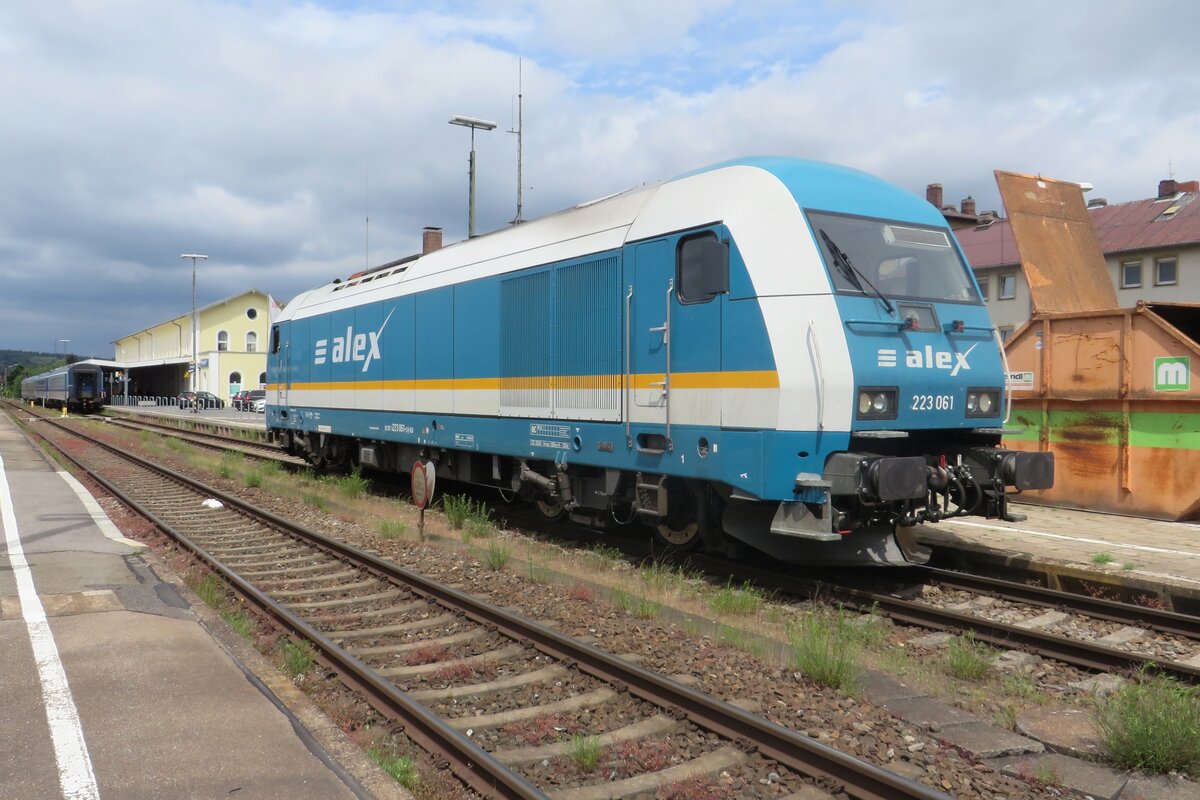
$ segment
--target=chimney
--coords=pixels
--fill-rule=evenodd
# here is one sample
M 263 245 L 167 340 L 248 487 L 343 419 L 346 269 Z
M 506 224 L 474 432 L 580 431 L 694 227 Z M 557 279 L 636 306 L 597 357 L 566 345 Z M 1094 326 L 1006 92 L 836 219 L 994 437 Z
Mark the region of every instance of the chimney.
M 967 215 L 976 216 L 976 203 L 972 197 L 969 196 L 961 201 L 961 213 Z
M 1177 187 L 1178 191 L 1183 192 L 1196 192 L 1200 191 L 1200 181 L 1192 180 L 1193 181 L 1180 182 Z
M 1159 199 L 1174 196 L 1178 191 L 1178 182 L 1173 179 L 1165 179 L 1159 181 L 1158 194 L 1157 196 Z
M 1108 203 L 1106 198 L 1097 197 L 1089 200 L 1087 204 L 1087 208 L 1105 207 Z
M 438 227 L 424 227 L 423 233 L 422 255 L 426 255 L 441 248 L 443 244 L 442 238 L 443 234 L 442 229 Z
M 943 207 L 943 188 L 941 183 L 932 183 L 927 185 L 926 196 L 927 201 L 940 211 Z

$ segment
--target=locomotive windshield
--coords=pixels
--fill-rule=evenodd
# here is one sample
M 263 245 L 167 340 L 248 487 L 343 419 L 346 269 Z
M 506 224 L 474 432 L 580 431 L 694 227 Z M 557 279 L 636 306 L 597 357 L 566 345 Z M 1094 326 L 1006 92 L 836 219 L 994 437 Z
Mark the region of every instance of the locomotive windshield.
M 836 291 L 844 293 L 977 304 L 980 300 L 966 267 L 953 244 L 947 229 L 821 212 L 809 211 L 807 215 Z

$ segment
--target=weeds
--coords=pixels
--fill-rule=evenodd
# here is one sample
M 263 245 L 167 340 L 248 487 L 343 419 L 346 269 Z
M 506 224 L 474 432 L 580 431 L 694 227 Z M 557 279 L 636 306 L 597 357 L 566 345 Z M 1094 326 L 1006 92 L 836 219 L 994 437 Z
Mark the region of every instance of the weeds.
M 719 615 L 744 616 L 756 613 L 762 606 L 764 599 L 762 591 L 751 585 L 749 581 L 744 582 L 740 587 L 734 586 L 731 578 L 724 586 L 719 589 L 707 599 L 707 604 L 710 610 Z
M 303 496 L 303 501 L 308 505 L 319 511 L 325 511 L 328 507 L 328 503 L 323 497 L 318 494 L 307 494 Z
M 1096 727 L 1108 761 L 1121 769 L 1138 769 L 1157 773 L 1181 772 L 1200 777 L 1200 738 L 1195 734 L 1200 728 L 1200 690 L 1182 685 L 1171 679 L 1143 672 L 1136 681 L 1127 683 L 1114 693 L 1096 701 Z
M 484 562 L 488 568 L 494 571 L 499 571 L 507 564 L 510 559 L 512 554 L 510 549 L 499 542 L 492 541 L 489 545 L 484 558 Z
M 808 678 L 819 684 L 846 691 L 856 686 L 857 672 L 855 661 L 857 648 L 853 643 L 853 633 L 843 614 L 814 612 L 807 614 L 790 627 L 788 634 L 793 666 L 798 669 Z
M 203 602 L 211 608 L 219 609 L 225 604 L 226 596 L 224 587 L 219 578 L 209 573 L 195 585 L 194 590 Z
M 607 571 L 616 566 L 622 559 L 623 555 L 621 551 L 613 546 L 597 545 L 586 553 L 585 560 L 589 567 L 596 571 Z
M 350 474 L 340 477 L 335 481 L 335 485 L 338 491 L 345 496 L 352 499 L 357 498 L 365 493 L 369 485 L 369 480 L 363 477 L 360 471 L 357 470 Z
M 1113 562 L 1114 558 L 1111 554 L 1104 552 L 1094 554 L 1091 560 L 1093 564 L 1100 565 L 1104 565 Z
M 638 573 L 638 577 L 646 587 L 653 590 L 664 591 L 683 581 L 683 576 L 671 565 L 656 561 L 649 561 L 643 563 Z
M 641 596 L 632 594 L 620 589 L 613 589 L 613 602 L 619 608 L 641 619 L 651 619 L 657 616 L 662 611 L 663 605 Z
M 495 526 L 488 520 L 469 517 L 464 522 L 461 528 L 462 533 L 461 538 L 464 543 L 468 543 L 477 538 L 490 538 L 495 532 Z
M 263 482 L 263 476 L 262 472 L 256 469 L 244 474 L 243 481 L 247 488 L 257 488 L 261 486 Z
M 441 645 L 433 643 L 427 643 L 407 653 L 404 660 L 407 666 L 416 666 L 434 663 L 445 660 L 447 653 L 446 648 Z
M 383 769 L 405 788 L 410 790 L 415 789 L 419 782 L 419 776 L 416 762 L 412 757 L 400 755 L 390 748 L 371 747 L 367 749 L 368 755 Z
M 284 660 L 283 669 L 290 677 L 294 678 L 306 672 L 314 664 L 315 659 L 311 644 L 306 641 L 294 641 L 289 639 L 284 641 L 283 646 Z
M 744 630 L 727 625 L 721 623 L 716 634 L 717 641 L 724 645 L 750 654 L 759 658 L 765 657 L 766 648 L 762 640 Z
M 1126 562 L 1122 564 L 1122 569 L 1125 571 L 1131 571 L 1135 569 L 1137 565 L 1132 562 Z
M 477 501 L 465 495 L 445 495 L 442 499 L 442 509 L 453 529 L 463 529 L 469 519 L 478 523 L 490 523 L 491 509 L 482 501 Z
M 575 733 L 571 740 L 567 754 L 570 760 L 583 772 L 588 773 L 594 771 L 599 762 L 602 749 L 600 738 L 596 736 L 589 736 Z
M 544 584 L 550 582 L 551 573 L 550 569 L 544 565 L 539 563 L 533 554 L 529 553 L 527 556 L 526 569 L 526 577 L 531 583 Z
M 408 528 L 408 524 L 401 520 L 388 519 L 383 521 L 380 525 L 380 537 L 387 539 L 393 539 L 400 538 L 406 535 Z
M 955 639 L 947 646 L 944 658 L 945 666 L 950 674 L 960 679 L 976 681 L 981 679 L 989 669 L 995 654 L 989 646 L 976 640 L 973 634 L 969 632 L 963 636 Z
M 251 639 L 255 629 L 255 622 L 252 617 L 241 611 L 223 610 L 221 616 L 234 632 L 243 638 L 249 640 Z

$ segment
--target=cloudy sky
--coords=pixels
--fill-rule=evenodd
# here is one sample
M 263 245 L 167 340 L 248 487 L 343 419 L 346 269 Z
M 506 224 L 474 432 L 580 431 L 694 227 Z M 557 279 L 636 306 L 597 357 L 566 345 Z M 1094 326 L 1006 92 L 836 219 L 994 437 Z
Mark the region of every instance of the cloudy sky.
M 515 113 L 519 59 L 523 59 L 526 218 L 729 158 L 755 154 L 781 154 L 841 163 L 880 175 L 922 196 L 927 182 L 943 182 L 947 203 L 974 196 L 980 211 L 1000 207 L 991 171 L 998 168 L 1090 182 L 1112 203 L 1150 196 L 1171 168 L 1178 179 L 1200 178 L 1200 78 L 1192 65 L 1200 5 L 1190 0 L 1144 4 L 1128 2 L 805 2 L 801 0 L 471 0 L 283 2 L 279 0 L 44 0 L 0 4 L 0 347 L 47 351 L 66 338 L 72 352 L 112 357 L 111 340 L 190 309 L 190 266 L 179 253 L 206 252 L 197 294 L 201 305 L 255 286 L 283 300 L 339 275 L 416 252 L 423 225 L 444 226 L 448 242 L 466 236 L 468 130 L 446 124 L 454 113 L 494 120 L 498 130 L 478 134 L 478 231 L 500 228 L 516 215 Z

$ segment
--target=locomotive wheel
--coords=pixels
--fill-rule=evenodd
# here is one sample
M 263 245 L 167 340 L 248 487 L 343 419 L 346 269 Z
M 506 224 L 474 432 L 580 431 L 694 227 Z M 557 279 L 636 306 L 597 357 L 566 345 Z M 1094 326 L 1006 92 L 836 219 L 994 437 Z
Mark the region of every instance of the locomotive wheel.
M 699 523 L 693 520 L 687 522 L 679 527 L 674 526 L 669 519 L 656 525 L 654 529 L 656 538 L 671 551 L 684 552 L 693 550 L 699 546 L 701 540 Z
M 563 506 L 562 501 L 556 498 L 552 500 L 542 497 L 538 497 L 535 501 L 535 505 L 539 512 L 547 519 L 551 521 L 559 521 L 566 516 L 566 510 Z
M 691 551 L 699 547 L 702 541 L 700 520 L 696 507 L 696 499 L 687 483 L 681 480 L 668 480 L 666 484 L 668 495 L 668 514 L 652 524 L 656 540 L 670 552 L 684 552 Z

